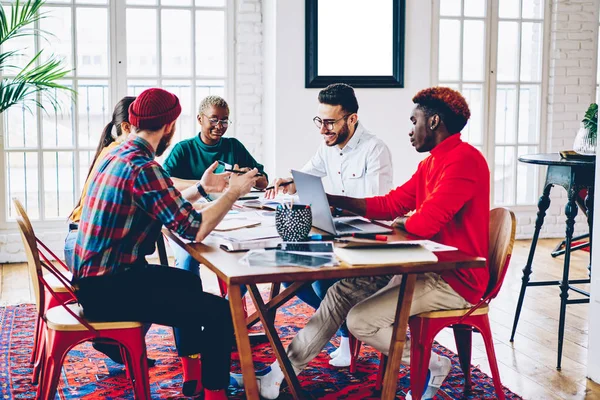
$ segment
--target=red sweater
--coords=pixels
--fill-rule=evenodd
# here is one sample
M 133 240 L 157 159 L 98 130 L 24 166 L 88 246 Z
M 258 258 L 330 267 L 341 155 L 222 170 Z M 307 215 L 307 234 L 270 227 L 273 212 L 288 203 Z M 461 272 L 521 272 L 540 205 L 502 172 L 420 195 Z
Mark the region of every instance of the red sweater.
M 454 134 L 435 147 L 427 158 L 420 163 L 416 172 L 409 181 L 386 195 L 366 199 L 366 217 L 372 219 L 383 219 L 390 220 L 414 210 L 414 214 L 406 220 L 405 229 L 411 234 L 457 248 L 470 255 L 488 258 L 489 222 L 490 173 L 486 161 L 480 152 L 469 144 L 462 141 L 459 134 Z M 471 303 L 478 303 L 487 288 L 489 278 L 488 268 L 450 270 L 442 274 L 443 279 L 459 294 Z

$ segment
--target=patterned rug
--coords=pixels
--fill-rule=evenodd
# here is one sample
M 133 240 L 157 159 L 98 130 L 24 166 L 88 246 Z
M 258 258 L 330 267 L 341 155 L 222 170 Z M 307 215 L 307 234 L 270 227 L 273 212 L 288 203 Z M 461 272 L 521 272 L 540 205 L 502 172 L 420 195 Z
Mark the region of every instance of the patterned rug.
M 30 378 L 32 370 L 29 360 L 33 339 L 33 331 L 35 310 L 33 304 L 0 308 L 0 399 L 23 399 L 35 397 L 36 386 L 32 386 Z M 59 399 L 120 399 L 133 398 L 132 388 L 123 367 L 113 362 L 94 350 L 88 342 L 71 349 L 64 365 L 62 378 L 58 391 Z M 339 399 L 375 399 L 380 397 L 375 390 L 375 382 L 378 369 L 378 353 L 364 344 L 356 374 L 350 374 L 348 368 L 334 369 L 328 365 L 328 353 L 334 349 L 330 343 L 299 377 L 306 398 Z M 149 370 L 152 397 L 158 399 L 181 399 L 180 389 L 182 381 L 181 366 L 176 355 L 170 328 L 155 325 L 148 334 L 147 341 L 149 357 L 157 359 L 157 365 Z M 435 399 L 493 399 L 495 396 L 491 378 L 475 367 L 472 372 L 474 392 L 466 398 L 463 393 L 463 377 L 456 355 L 436 343 L 435 351 L 450 357 L 453 363 L 452 370 Z M 311 314 L 313 309 L 298 300 L 292 300 L 277 313 L 276 323 L 285 346 Z M 269 344 L 261 344 L 254 347 L 254 358 L 257 369 L 268 365 L 275 360 Z M 408 369 L 403 366 L 399 375 L 398 397 L 403 399 L 409 386 Z M 245 399 L 243 391 L 230 391 L 232 399 Z M 518 395 L 505 388 L 506 399 L 521 399 Z M 233 353 L 233 370 L 239 372 L 237 353 Z M 291 399 L 289 392 L 284 389 L 279 399 Z

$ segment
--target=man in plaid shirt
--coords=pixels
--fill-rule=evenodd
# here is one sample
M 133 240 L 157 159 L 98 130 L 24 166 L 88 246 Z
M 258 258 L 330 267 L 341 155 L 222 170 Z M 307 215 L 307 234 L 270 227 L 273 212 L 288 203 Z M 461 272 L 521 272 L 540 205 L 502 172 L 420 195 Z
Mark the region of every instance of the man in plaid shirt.
M 182 333 L 178 345 L 184 372 L 183 395 L 196 396 L 204 390 L 205 399 L 226 399 L 225 389 L 228 385 L 233 329 L 228 302 L 222 298 L 203 292 L 200 278 L 190 272 L 166 266 L 149 265 L 144 257 L 154 252 L 154 246 L 163 225 L 173 230 L 186 239 L 202 241 L 224 217 L 238 198 L 250 191 L 256 181 L 256 169 L 242 175 L 215 175 L 216 162 L 198 183 L 180 193 L 174 186 L 169 176 L 154 159 L 166 150 L 175 132 L 175 122 L 182 109 L 176 96 L 161 89 L 149 89 L 140 94 L 129 109 L 130 121 L 134 132 L 123 145 L 109 153 L 101 163 L 89 187 L 84 205 L 76 244 L 73 282 L 77 296 L 87 318 L 97 321 L 137 321 L 177 327 Z M 208 191 L 224 189 L 228 177 L 228 188 L 220 198 L 198 213 L 191 204 Z M 201 354 L 204 367 L 201 373 L 199 355 Z

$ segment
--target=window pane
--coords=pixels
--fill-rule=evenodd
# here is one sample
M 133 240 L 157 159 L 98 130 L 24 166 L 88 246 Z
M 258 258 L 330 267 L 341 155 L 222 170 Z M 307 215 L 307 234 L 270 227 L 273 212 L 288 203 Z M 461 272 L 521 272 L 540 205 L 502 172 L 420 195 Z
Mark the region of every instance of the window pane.
M 150 9 L 141 9 L 129 8 L 127 11 L 127 26 L 136 28 L 134 29 L 127 29 L 127 74 L 131 76 L 154 76 L 158 74 L 157 65 L 157 11 Z
M 217 6 L 215 7 L 225 6 L 225 0 L 195 0 L 195 5 L 198 6 Z
M 6 134 L 6 140 L 7 148 L 23 148 L 36 147 L 38 142 L 37 135 L 37 112 L 38 108 L 29 103 L 30 110 L 23 104 L 13 106 L 4 112 L 4 131 Z
M 108 55 L 108 31 L 107 10 L 102 8 L 77 8 L 77 75 L 82 76 L 108 76 L 109 71 L 108 64 L 109 60 Z
M 440 16 L 461 16 L 461 0 L 440 0 Z
M 76 0 L 76 3 L 85 4 L 108 4 L 108 0 Z
M 212 81 L 204 80 L 206 81 L 199 80 L 198 82 L 197 80 L 196 93 L 196 108 L 203 98 L 209 95 L 217 95 L 223 97 L 225 96 L 224 81 L 214 80 L 216 81 Z
M 487 0 L 465 0 L 464 5 L 464 15 L 472 17 L 485 17 L 486 9 L 486 4 Z
M 516 89 L 516 85 L 497 85 L 496 110 L 496 143 L 499 144 L 514 143 L 516 137 L 515 133 L 516 123 L 516 112 L 517 108 Z
M 542 19 L 544 15 L 544 0 L 523 0 L 522 7 L 523 7 L 522 12 L 522 17 L 529 19 Z
M 157 4 L 157 0 L 127 0 L 126 4 L 129 5 L 155 5 Z
M 225 62 L 225 12 L 221 11 L 196 11 L 196 74 L 202 76 L 210 76 L 221 77 L 226 75 Z
M 178 96 L 180 103 L 182 106 L 182 112 L 177 121 L 176 133 L 174 138 L 171 143 L 172 145 L 181 140 L 195 136 L 198 130 L 196 123 L 196 106 L 193 102 L 191 81 L 164 81 L 162 87 L 166 90 L 171 92 Z
M 15 69 L 9 69 L 1 72 L 4 74 L 11 75 L 15 75 L 30 62 L 35 53 L 34 36 L 24 36 L 22 37 L 17 37 L 5 42 L 2 46 L 2 51 L 17 51 L 18 54 L 10 58 L 9 57 L 10 64 L 18 67 Z M 5 8 L 7 15 L 7 19 L 10 24 L 13 6 L 9 8 Z
M 515 179 L 514 175 L 515 149 L 512 147 L 497 146 L 495 153 L 494 191 L 494 201 L 495 205 L 507 205 L 514 204 L 514 193 Z
M 73 69 L 72 56 L 72 30 L 71 7 L 43 7 L 44 11 L 48 12 L 49 16 L 40 20 L 40 29 L 51 33 L 45 37 L 49 40 L 40 43 L 44 49 L 45 61 L 53 54 L 58 58 L 63 60 L 63 64 L 66 69 Z
M 78 112 L 79 123 L 78 132 L 79 148 L 96 148 L 98 144 L 101 133 L 104 127 L 110 120 L 112 113 L 112 108 L 108 91 L 108 81 L 79 81 Z
M 522 31 L 521 42 L 521 66 L 520 79 L 524 81 L 532 81 L 539 82 L 541 79 L 542 65 L 542 46 L 543 40 L 541 23 L 535 23 L 523 22 L 521 27 Z
M 519 112 L 519 130 L 518 135 L 519 143 L 539 143 L 541 114 L 540 109 L 540 85 L 523 85 L 520 87 Z
M 7 154 L 7 166 L 6 170 L 7 174 L 8 186 L 7 191 L 9 199 L 16 197 L 20 200 L 26 208 L 28 214 L 31 219 L 40 219 L 39 203 L 38 160 L 37 153 L 27 152 L 11 152 Z M 10 207 L 9 218 L 15 219 L 16 214 L 10 201 L 9 201 Z
M 519 14 L 520 0 L 499 0 L 499 18 L 518 18 Z
M 172 6 L 190 6 L 191 4 L 191 0 L 161 0 L 161 5 Z
M 463 48 L 463 80 L 479 81 L 483 80 L 485 57 L 485 50 L 484 46 L 485 42 L 485 29 L 483 21 L 474 21 L 464 21 Z
M 535 166 L 536 165 L 522 163 L 517 161 L 517 178 L 516 203 L 522 205 L 535 204 L 539 195 L 538 190 L 538 175 L 539 167 Z M 526 154 L 534 154 L 538 152 L 537 146 L 520 146 L 518 149 L 518 156 Z
M 463 130 L 463 139 L 474 145 L 483 145 L 483 84 L 464 84 L 463 87 L 462 93 L 468 103 L 471 114 L 471 116 L 466 126 Z
M 460 21 L 443 19 L 444 20 L 440 20 L 439 35 L 439 80 L 459 80 L 460 49 Z
M 516 22 L 499 22 L 498 45 L 498 70 L 497 77 L 498 81 L 516 81 L 518 76 L 518 52 L 517 52 L 519 41 L 519 24 Z
M 44 152 L 43 157 L 44 190 L 45 210 L 45 218 L 67 217 L 72 209 L 73 205 L 74 187 L 73 188 L 74 176 L 73 153 L 69 152 Z
M 460 84 L 456 83 L 444 83 L 440 82 L 439 85 L 440 86 L 448 87 L 458 91 L 461 91 L 460 86 Z M 464 93 L 463 94 L 464 96 Z M 412 126 L 412 123 L 411 124 Z
M 168 76 L 189 76 L 192 74 L 191 33 L 191 11 L 183 10 L 163 10 L 161 13 L 161 48 L 162 54 L 161 58 L 162 66 L 162 74 Z M 211 49 L 217 46 L 211 46 L 205 41 L 204 45 Z M 222 43 L 218 41 L 214 43 Z
M 80 151 L 79 154 L 79 176 L 78 191 L 75 200 L 76 201 L 79 199 L 83 186 L 87 177 L 88 172 L 94 156 L 96 151 Z
M 133 80 L 129 79 L 128 82 L 128 95 L 133 96 L 137 96 L 145 90 L 150 88 L 157 87 L 157 81 L 153 80 Z
M 49 101 L 45 99 L 43 103 L 48 112 L 42 114 L 42 139 L 43 147 L 47 148 L 64 147 L 73 147 L 73 134 L 75 131 L 73 115 L 73 105 L 71 92 L 61 91 L 54 89 L 51 95 L 61 103 L 60 109 L 54 112 Z M 61 82 L 64 86 L 72 87 L 72 82 Z

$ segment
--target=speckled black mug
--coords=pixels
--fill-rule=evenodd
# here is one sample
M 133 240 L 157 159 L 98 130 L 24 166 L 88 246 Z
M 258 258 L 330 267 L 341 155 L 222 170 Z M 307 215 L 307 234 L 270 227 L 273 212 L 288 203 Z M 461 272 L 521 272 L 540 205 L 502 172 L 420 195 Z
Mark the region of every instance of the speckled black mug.
M 312 226 L 312 212 L 309 205 L 299 205 L 297 204 L 290 207 L 288 206 L 279 206 L 276 210 L 275 220 L 277 232 L 284 241 L 291 242 L 306 241 Z

